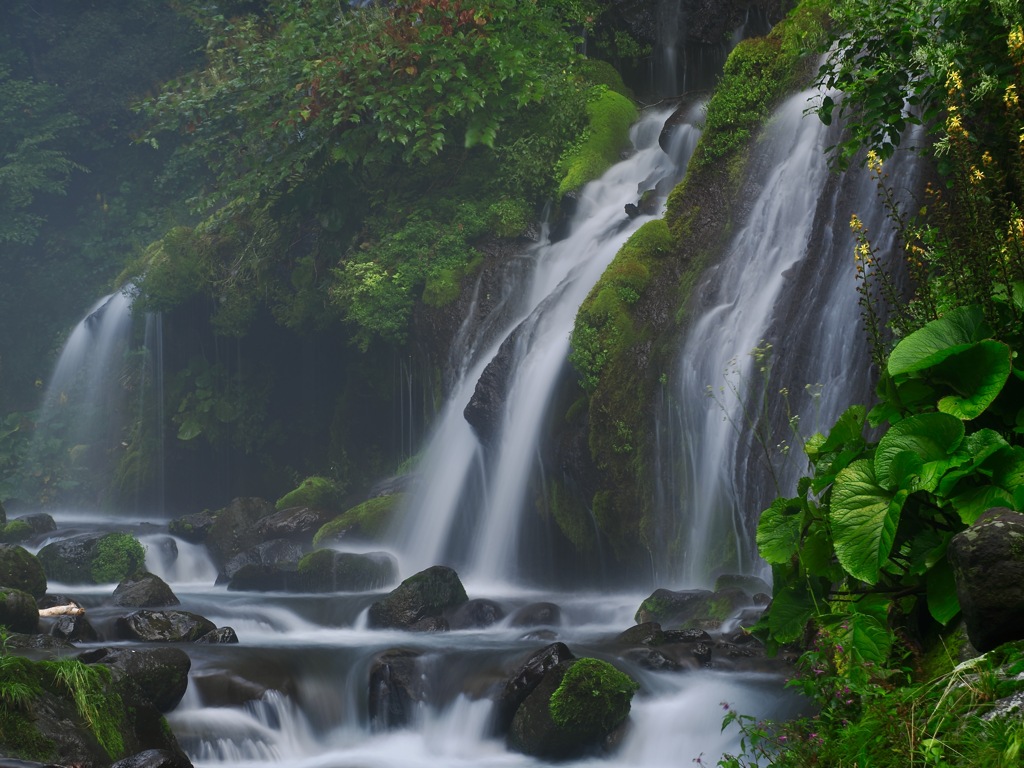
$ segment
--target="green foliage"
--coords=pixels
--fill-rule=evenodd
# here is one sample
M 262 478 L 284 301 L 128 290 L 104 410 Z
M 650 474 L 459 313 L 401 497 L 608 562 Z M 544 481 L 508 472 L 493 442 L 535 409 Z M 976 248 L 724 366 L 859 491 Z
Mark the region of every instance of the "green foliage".
M 628 130 L 637 117 L 636 108 L 630 100 L 619 93 L 602 86 L 594 86 L 587 103 L 588 126 L 580 142 L 571 148 L 559 161 L 559 173 L 561 177 L 557 194 L 561 196 L 578 189 L 588 182 L 597 178 L 619 159 L 620 153 L 628 144 Z
M 958 613 L 955 588 L 945 550 L 952 536 L 993 505 L 1024 509 L 1024 448 L 1019 445 L 1017 422 L 1019 391 L 1010 376 L 1012 354 L 1009 345 L 993 339 L 980 307 L 964 307 L 931 322 L 895 346 L 879 386 L 880 401 L 867 415 L 861 406 L 850 407 L 827 435 L 814 435 L 804 447 L 814 471 L 800 482 L 797 498 L 777 499 L 761 517 L 757 533 L 758 550 L 773 567 L 775 601 L 760 627 L 772 643 L 787 643 L 802 637 L 809 619 L 833 634 L 851 672 L 862 674 L 868 661 L 881 671 L 888 660 L 894 624 L 904 615 L 915 615 L 923 633 L 926 624 L 945 625 Z M 875 442 L 863 437 L 866 425 L 878 426 L 890 424 Z
M 304 479 L 300 485 L 277 500 L 275 507 L 278 511 L 294 507 L 306 507 L 314 509 L 334 509 L 340 501 L 342 491 L 333 479 L 315 476 Z
M 145 567 L 145 549 L 135 537 L 126 533 L 109 533 L 99 540 L 89 569 L 94 583 L 100 584 L 118 582 Z
M 592 658 L 582 658 L 573 662 L 566 672 L 559 686 L 551 696 L 549 704 L 552 719 L 558 726 L 589 732 L 608 733 L 625 720 L 629 712 L 631 698 L 640 687 L 633 679 L 607 662 Z
M 204 358 L 194 357 L 188 366 L 177 374 L 173 386 L 173 397 L 179 404 L 172 419 L 178 426 L 177 439 L 186 443 L 202 435 L 211 445 L 230 444 L 250 454 L 262 446 L 269 437 L 266 425 L 266 406 L 269 395 L 269 381 L 258 374 L 246 375 L 240 372 L 232 376 L 221 363 L 210 364 Z
M 0 542 L 7 543 L 14 543 L 24 541 L 32 536 L 32 528 L 26 522 L 19 520 L 13 520 L 0 527 Z
M 116 759 L 124 756 L 125 749 L 122 736 L 119 729 L 126 716 L 123 704 L 119 695 L 110 691 L 110 670 L 101 665 L 86 665 L 76 659 L 64 659 L 52 662 L 45 662 L 56 684 L 71 696 L 80 715 L 111 758 Z

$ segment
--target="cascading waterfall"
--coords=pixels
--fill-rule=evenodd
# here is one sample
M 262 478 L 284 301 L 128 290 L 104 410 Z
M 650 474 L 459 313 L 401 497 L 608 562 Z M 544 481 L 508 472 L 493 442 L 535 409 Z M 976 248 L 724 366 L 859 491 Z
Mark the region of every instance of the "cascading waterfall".
M 423 484 L 410 493 L 414 505 L 405 516 L 408 523 L 399 536 L 404 561 L 412 571 L 440 562 L 452 565 L 471 578 L 491 582 L 518 582 L 529 559 L 517 544 L 522 517 L 528 506 L 525 496 L 537 463 L 537 446 L 549 403 L 561 376 L 565 375 L 569 337 L 578 307 L 623 243 L 651 214 L 627 218 L 622 207 L 663 177 L 671 182 L 681 177 L 697 139 L 697 130 L 689 123 L 680 125 L 674 133 L 671 157 L 660 149 L 658 138 L 670 111 L 652 109 L 634 127 L 632 137 L 637 152 L 582 190 L 565 238 L 556 242 L 543 242 L 523 257 L 529 263 L 528 288 L 509 290 L 514 309 L 500 304 L 500 312 L 510 319 L 501 334 L 489 329 L 490 345 L 469 344 L 456 369 L 461 372 L 419 469 Z M 497 356 L 505 359 L 501 369 L 508 372 L 498 426 L 485 447 L 462 415 L 487 367 Z
M 666 576 L 685 586 L 703 585 L 719 571 L 756 573 L 760 570 L 752 540 L 758 514 L 776 495 L 792 493 L 802 470 L 800 440 L 831 424 L 846 404 L 864 401 L 870 393 L 870 357 L 861 327 L 852 260 L 854 242 L 847 226 L 851 213 L 859 213 L 883 250 L 890 248 L 893 236 L 873 180 L 859 167 L 838 175 L 829 172 L 824 148 L 835 143 L 836 131 L 803 114 L 814 91 L 793 96 L 777 112 L 767 134 L 760 191 L 743 226 L 720 261 L 707 272 L 697 290 L 692 322 L 682 343 L 676 384 L 664 430 L 659 433 L 659 475 L 669 488 L 661 500 L 681 542 L 682 557 L 673 565 L 670 554 L 662 568 Z M 913 181 L 914 164 L 903 159 L 893 164 L 895 183 L 904 193 Z

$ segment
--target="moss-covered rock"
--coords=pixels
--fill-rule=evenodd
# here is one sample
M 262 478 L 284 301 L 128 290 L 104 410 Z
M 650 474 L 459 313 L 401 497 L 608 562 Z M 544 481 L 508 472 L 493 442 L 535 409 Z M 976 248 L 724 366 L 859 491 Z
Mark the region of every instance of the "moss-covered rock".
M 0 626 L 8 631 L 28 634 L 36 632 L 39 624 L 39 616 L 37 604 L 33 596 L 26 592 L 8 587 L 0 586 Z
M 328 549 L 320 549 L 308 554 L 300 560 L 298 565 L 299 583 L 305 591 L 318 592 L 346 591 L 351 592 L 378 590 L 394 583 L 398 574 L 398 564 L 394 557 L 384 552 L 363 554 L 340 552 Z
M 620 154 L 628 145 L 629 130 L 637 115 L 636 107 L 628 98 L 603 86 L 596 86 L 587 104 L 588 126 L 583 139 L 562 158 L 559 165 L 561 179 L 558 190 L 560 197 L 578 189 L 588 182 L 599 177 L 609 167 L 619 160 Z
M 445 612 L 467 602 L 468 597 L 456 571 L 444 566 L 433 566 L 406 579 L 394 590 L 381 600 L 371 605 L 368 615 L 368 623 L 370 627 L 410 629 L 420 621 L 442 618 Z M 431 627 L 438 628 L 435 622 Z
M 313 538 L 313 546 L 319 546 L 343 540 L 377 540 L 387 531 L 394 514 L 404 500 L 404 494 L 399 493 L 372 498 L 348 510 L 320 528 Z
M 547 672 L 541 682 L 517 709 L 508 736 L 509 747 L 527 754 L 546 759 L 559 759 L 602 749 L 606 739 L 628 718 L 632 697 L 639 687 L 636 682 L 607 662 L 590 657 L 560 663 Z
M 47 585 L 47 576 L 39 559 L 20 546 L 14 545 L 0 544 L 0 585 L 25 591 L 37 599 L 42 597 L 46 593 Z
M 118 582 L 143 568 L 145 563 L 145 549 L 132 534 L 112 532 L 83 534 L 48 544 L 39 551 L 38 558 L 49 579 L 70 584 L 83 583 L 97 584 Z
M 274 508 L 279 511 L 294 507 L 303 507 L 326 510 L 337 509 L 341 495 L 335 482 L 328 478 L 317 476 L 305 478 L 300 485 L 277 500 Z
M 33 535 L 33 531 L 30 525 L 24 521 L 16 520 L 8 521 L 5 525 L 0 526 L 0 541 L 7 543 L 16 543 L 25 541 Z
M 260 543 L 258 524 L 260 520 L 270 515 L 275 511 L 274 506 L 264 499 L 253 497 L 243 497 L 234 499 L 224 508 L 214 513 L 215 518 L 206 536 L 206 544 L 214 560 L 218 565 L 222 565 L 241 552 Z

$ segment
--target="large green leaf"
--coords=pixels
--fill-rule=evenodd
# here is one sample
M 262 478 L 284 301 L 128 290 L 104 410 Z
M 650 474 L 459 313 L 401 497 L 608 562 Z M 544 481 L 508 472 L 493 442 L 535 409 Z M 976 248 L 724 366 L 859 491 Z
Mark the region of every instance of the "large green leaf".
M 964 454 L 965 460 L 958 465 L 944 474 L 936 489 L 938 495 L 945 497 L 953 495 L 956 484 L 963 478 L 972 475 L 993 456 L 1004 451 L 1011 451 L 1010 447 L 1004 438 L 992 429 L 984 428 L 967 436 L 959 448 L 957 453 Z
M 808 621 L 815 611 L 814 599 L 801 581 L 788 585 L 774 595 L 768 610 L 767 624 L 773 637 L 780 643 L 792 642 L 800 638 Z
M 993 507 L 1013 507 L 1015 502 L 1013 494 L 1002 488 L 994 485 L 985 485 L 964 492 L 955 497 L 951 501 L 961 520 L 965 525 L 970 525 L 983 513 Z
M 838 474 L 832 489 L 829 518 L 837 557 L 844 570 L 851 576 L 871 584 L 877 583 L 881 567 L 891 552 L 902 507 L 907 495 L 905 489 L 894 494 L 877 485 L 871 460 L 864 459 L 853 463 Z
M 927 369 L 991 335 L 980 306 L 969 306 L 952 310 L 906 337 L 893 350 L 887 363 L 888 372 L 893 376 Z
M 820 444 L 815 446 L 815 453 L 823 453 L 836 450 L 851 442 L 863 444 L 862 434 L 866 418 L 866 408 L 862 405 L 853 405 L 846 410 L 837 420 L 830 431 L 827 438 Z
M 907 451 L 919 457 L 925 465 L 934 464 L 928 471 L 940 474 L 957 461 L 953 454 L 964 438 L 964 426 L 960 419 L 944 413 L 924 413 L 911 416 L 894 424 L 879 441 L 874 458 L 874 474 L 880 485 L 891 490 L 900 485 L 899 478 L 894 478 L 892 470 L 894 461 L 901 452 Z
M 886 626 L 884 619 L 880 620 L 874 612 L 855 612 L 845 614 L 833 614 L 826 623 L 831 625 L 833 636 L 839 647 L 849 654 L 854 667 L 869 661 L 876 665 L 886 664 L 892 646 L 893 636 Z
M 763 512 L 759 521 L 756 536 L 756 541 L 761 557 L 770 564 L 787 564 L 799 549 L 801 522 L 801 500 L 777 498 L 770 507 Z
M 927 574 L 926 580 L 927 603 L 929 611 L 934 619 L 944 626 L 961 611 L 958 599 L 955 580 L 952 568 L 946 558 L 942 558 Z
M 972 419 L 982 414 L 1001 392 L 1011 372 L 1012 360 L 1010 348 L 1002 342 L 987 340 L 977 343 L 943 361 L 934 371 L 935 379 L 953 389 L 956 394 L 945 396 L 938 403 L 939 410 L 961 419 Z

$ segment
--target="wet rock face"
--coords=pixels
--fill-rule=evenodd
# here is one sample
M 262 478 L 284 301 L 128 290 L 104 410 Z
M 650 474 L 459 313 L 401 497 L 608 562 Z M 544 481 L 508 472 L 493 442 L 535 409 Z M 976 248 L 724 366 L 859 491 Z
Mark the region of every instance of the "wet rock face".
M 524 701 L 537 687 L 547 673 L 558 665 L 575 659 L 575 656 L 565 644 L 556 642 L 534 653 L 523 664 L 507 682 L 496 702 L 493 727 L 498 734 L 506 734 L 511 726 L 515 714 Z
M 204 635 L 216 629 L 215 625 L 206 618 L 190 612 L 173 610 L 161 611 L 139 610 L 127 616 L 118 618 L 115 625 L 119 636 L 124 639 L 146 642 L 194 642 Z
M 410 723 L 416 707 L 428 699 L 427 679 L 418 671 L 419 652 L 405 649 L 391 649 L 379 655 L 374 661 L 370 670 L 368 705 L 371 725 L 376 730 L 385 730 L 404 727 Z
M 959 600 L 970 641 L 978 651 L 986 652 L 1006 642 L 1024 639 L 1024 515 L 1005 508 L 994 508 L 983 514 L 972 526 L 953 537 L 948 548 L 948 557 L 954 572 Z
M 11 632 L 31 634 L 37 631 L 39 620 L 37 604 L 33 596 L 21 590 L 0 586 L 0 626 Z
M 505 403 L 508 393 L 508 384 L 511 380 L 515 353 L 522 326 L 521 324 L 501 345 L 497 354 L 485 368 L 477 382 L 474 392 L 464 411 L 465 418 L 485 446 L 491 446 L 498 438 L 504 415 Z
M 100 663 L 109 667 L 115 680 L 127 678 L 132 680 L 151 703 L 161 712 L 169 712 L 175 708 L 186 692 L 191 661 L 185 652 L 177 648 L 130 649 L 126 648 L 99 648 L 80 655 L 79 659 L 86 663 Z
M 40 598 L 45 594 L 47 587 L 47 579 L 43 568 L 38 559 L 21 546 L 15 545 L 0 544 L 0 586 L 17 589 L 28 593 L 35 598 Z
M 144 608 L 166 607 L 179 605 L 180 601 L 169 586 L 157 575 L 146 572 L 129 577 L 118 584 L 113 593 L 113 605 Z
M 368 615 L 369 627 L 410 629 L 422 621 L 441 619 L 446 611 L 450 611 L 469 601 L 468 597 L 456 571 L 444 566 L 433 566 L 408 578 L 383 599 L 371 605 Z M 434 631 L 440 628 L 434 620 L 429 627 L 419 626 Z
M 216 562 L 223 564 L 239 553 L 260 543 L 261 536 L 258 530 L 258 523 L 264 518 L 274 513 L 274 506 L 264 499 L 253 497 L 235 498 L 228 506 L 216 513 L 216 519 L 210 527 L 206 539 L 208 549 Z

